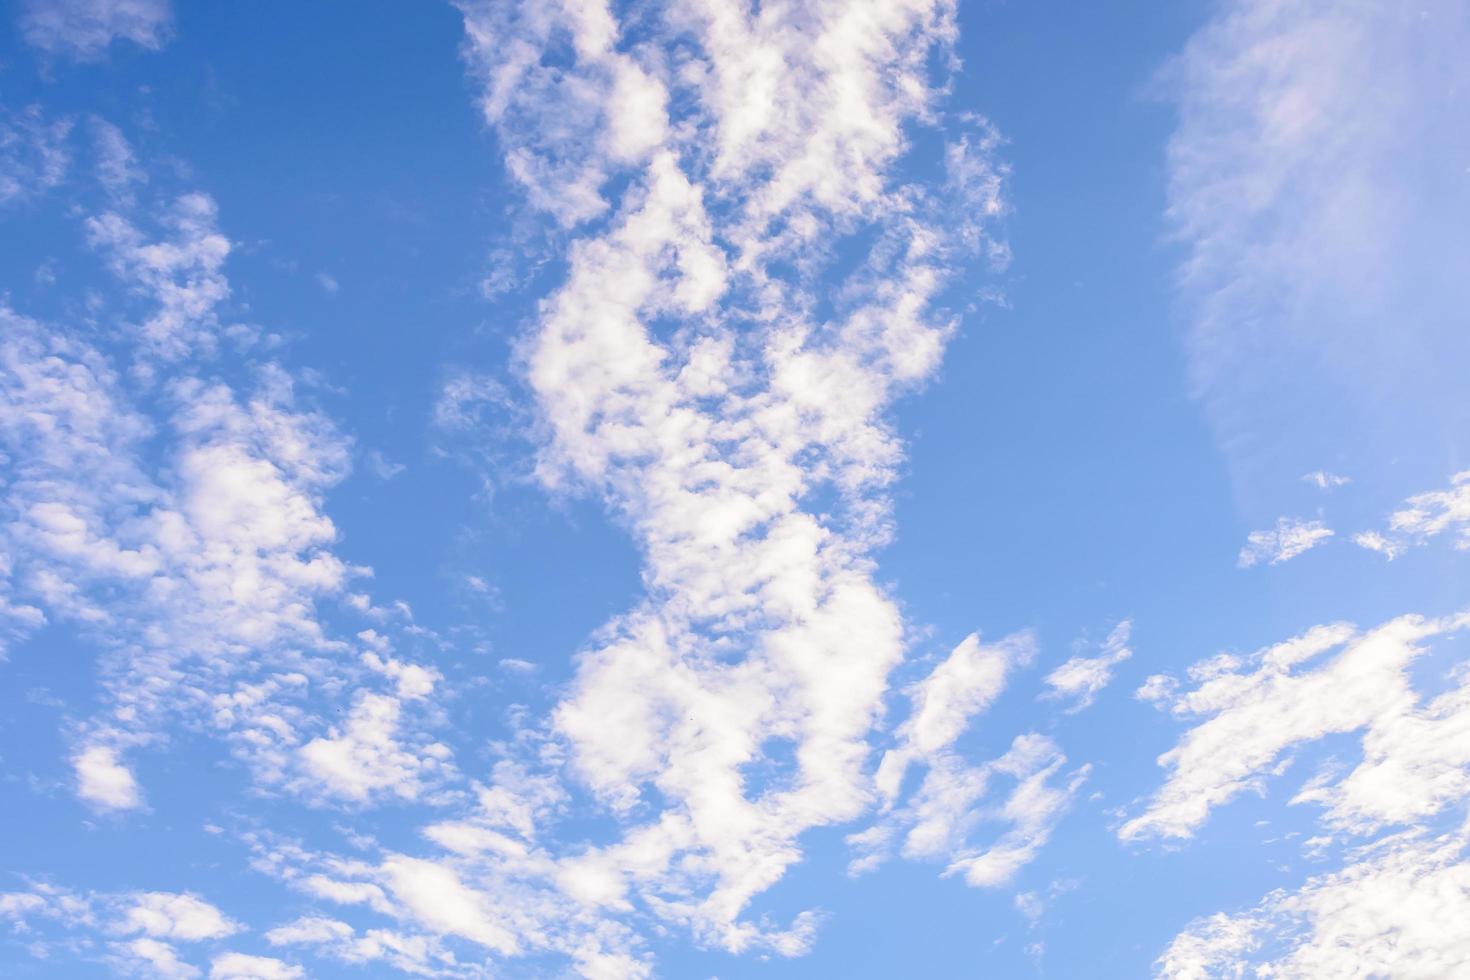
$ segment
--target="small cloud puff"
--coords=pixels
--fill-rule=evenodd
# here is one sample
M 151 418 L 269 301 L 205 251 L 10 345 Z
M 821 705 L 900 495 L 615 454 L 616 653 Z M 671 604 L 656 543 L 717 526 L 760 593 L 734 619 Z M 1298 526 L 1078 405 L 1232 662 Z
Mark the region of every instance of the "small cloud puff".
M 1287 561 L 1307 551 L 1333 536 L 1334 532 L 1320 521 L 1304 521 L 1282 517 L 1278 519 L 1274 528 L 1252 532 L 1239 554 L 1237 564 L 1242 569 L 1251 567 L 1263 561 L 1273 565 Z

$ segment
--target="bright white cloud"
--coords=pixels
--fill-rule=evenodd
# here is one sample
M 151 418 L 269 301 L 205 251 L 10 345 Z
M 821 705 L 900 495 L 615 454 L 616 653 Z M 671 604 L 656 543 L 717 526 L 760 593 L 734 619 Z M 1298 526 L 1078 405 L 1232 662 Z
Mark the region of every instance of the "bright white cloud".
M 1456 975 L 1470 959 L 1470 931 L 1464 927 L 1470 905 L 1470 872 L 1464 828 L 1445 833 L 1443 817 L 1458 825 L 1470 796 L 1470 674 L 1459 668 L 1444 691 L 1422 696 L 1413 686 L 1414 663 L 1470 625 L 1470 612 L 1433 620 L 1407 615 L 1364 633 L 1344 625 L 1320 627 L 1244 659 L 1223 654 L 1190 669 L 1197 687 L 1181 695 L 1163 694 L 1177 716 L 1208 716 L 1159 760 L 1171 773 L 1144 813 L 1121 826 L 1121 837 L 1192 836 L 1213 808 L 1282 774 L 1290 750 L 1334 734 L 1354 734 L 1362 748 L 1357 765 L 1329 762 L 1295 794 L 1292 804 L 1321 806 L 1325 833 L 1304 842 L 1304 849 L 1319 856 L 1338 838 L 1377 836 L 1346 852 L 1346 863 L 1338 870 L 1314 875 L 1296 887 L 1277 890 L 1250 911 L 1217 914 L 1192 924 L 1171 943 L 1156 964 L 1161 975 L 1173 978 L 1250 975 L 1280 977 L 1357 976 L 1433 977 Z
M 194 895 L 156 892 L 135 894 L 118 929 L 125 932 L 140 932 L 157 939 L 174 939 L 188 941 L 221 938 L 239 931 L 239 926 L 227 919 L 216 907 Z
M 1298 799 L 1326 804 L 1329 823 L 1358 831 L 1426 818 L 1470 791 L 1470 742 L 1453 735 L 1465 722 L 1466 695 L 1461 688 L 1422 704 L 1407 671 L 1431 641 L 1470 626 L 1470 612 L 1438 619 L 1406 615 L 1362 634 L 1344 623 L 1319 627 L 1244 658 L 1223 654 L 1190 669 L 1196 688 L 1167 698 L 1173 714 L 1205 717 L 1158 761 L 1169 770 L 1169 778 L 1140 815 L 1121 825 L 1121 838 L 1191 837 L 1213 808 L 1264 784 L 1290 748 L 1336 733 L 1361 733 L 1364 759 L 1357 767 L 1334 778 L 1330 773 L 1307 787 Z
M 1195 924 L 1175 939 L 1158 961 L 1159 974 L 1172 980 L 1247 975 L 1293 978 L 1376 976 L 1430 979 L 1458 975 L 1470 961 L 1470 867 L 1462 834 L 1423 839 L 1391 838 L 1375 845 L 1342 870 L 1312 877 L 1299 889 L 1274 893 L 1255 909 L 1235 915 L 1220 914 Z
M 1283 517 L 1278 519 L 1273 529 L 1251 532 L 1238 557 L 1237 563 L 1239 568 L 1248 568 L 1264 561 L 1273 565 L 1287 561 L 1307 551 L 1333 536 L 1334 532 L 1320 521 L 1305 521 Z
M 77 793 L 82 799 L 106 809 L 124 810 L 137 808 L 143 805 L 141 792 L 133 773 L 119 761 L 116 750 L 110 747 L 97 745 L 86 748 L 72 760 L 77 780 Z
M 184 194 L 163 210 L 163 238 L 151 241 L 141 231 L 129 197 L 113 195 L 115 210 L 86 222 L 88 233 L 126 289 L 148 309 L 140 325 L 124 338 L 136 356 L 127 372 L 77 332 L 0 309 L 0 447 L 9 461 L 7 493 L 0 505 L 0 540 L 7 558 L 0 566 L 0 636 L 10 640 L 53 620 L 71 623 L 101 645 L 106 708 L 79 730 L 74 761 L 79 796 L 104 809 L 138 808 L 144 797 L 124 754 L 156 741 L 169 724 L 180 719 L 219 732 L 259 779 L 320 796 L 320 769 L 307 769 L 301 746 L 335 737 L 329 730 L 330 706 L 310 701 L 328 693 L 345 698 L 358 683 L 385 683 L 414 704 L 393 744 L 346 754 L 370 785 L 388 787 L 387 766 L 403 762 L 403 751 L 428 753 L 413 769 L 446 772 L 447 750 L 416 733 L 435 675 L 402 659 L 375 654 L 372 662 L 339 658 L 347 643 L 329 636 L 317 618 L 317 602 L 341 596 L 354 570 L 333 553 L 338 531 L 323 510 L 323 494 L 347 473 L 350 445 L 326 418 L 301 406 L 293 378 L 271 362 L 245 361 L 239 389 L 194 374 L 228 337 L 250 349 L 252 335 L 222 326 L 215 308 L 231 291 L 222 271 L 229 243 L 217 230 L 214 202 L 202 194 Z M 158 374 L 163 360 L 171 363 L 166 382 Z
M 610 8 L 464 3 L 470 67 L 484 82 L 482 106 L 530 203 L 575 233 L 565 283 L 546 299 L 525 348 L 527 375 L 547 438 L 537 473 L 551 488 L 594 491 L 631 531 L 643 557 L 648 599 L 607 626 L 584 656 L 548 733 L 567 751 L 570 772 L 622 822 L 621 840 L 561 861 L 553 880 L 581 902 L 616 910 L 640 906 L 722 948 L 800 952 L 810 941 L 813 917 L 799 917 L 785 930 L 742 920 L 742 911 L 799 857 L 802 832 L 860 816 L 871 798 L 867 737 L 880 714 L 889 672 L 903 657 L 903 628 L 896 605 L 872 579 L 868 550 L 887 537 L 887 492 L 902 450 L 884 415 L 895 396 L 934 372 L 952 323 L 936 306 L 953 264 L 981 252 L 996 260 L 985 222 L 1002 212 L 995 135 L 986 126 L 952 144 L 944 187 L 898 184 L 892 170 L 907 147 L 904 126 L 928 118 L 937 95 L 930 58 L 953 40 L 953 12 L 946 3 L 860 1 L 803 13 L 690 3 L 652 12 L 637 27 L 679 47 L 687 64 L 677 72 L 649 46 L 621 44 L 622 24 Z M 831 236 L 869 227 L 876 246 L 841 287 L 833 316 L 816 320 L 808 268 L 821 267 Z M 962 194 L 977 206 L 974 224 L 959 229 L 939 208 L 940 193 Z M 815 512 L 805 498 L 824 487 L 836 492 L 838 506 Z M 464 392 L 441 403 L 442 418 L 463 418 Z
M 59 54 L 81 61 L 91 61 L 100 58 L 115 40 L 127 40 L 149 49 L 157 49 L 167 40 L 172 19 L 170 0 L 24 0 L 19 16 L 22 35 L 29 44 L 49 54 Z
M 450 751 L 441 744 L 407 747 L 398 740 L 401 709 L 400 698 L 376 693 L 362 693 L 357 699 L 344 725 L 304 745 L 301 753 L 308 771 L 323 783 L 329 792 L 351 800 L 363 801 L 376 792 L 384 791 L 405 799 L 414 799 L 423 791 L 425 780 L 436 780 L 442 773 L 453 770 L 448 763 Z M 412 689 L 413 696 L 422 697 L 428 690 Z M 404 682 L 400 676 L 400 691 Z

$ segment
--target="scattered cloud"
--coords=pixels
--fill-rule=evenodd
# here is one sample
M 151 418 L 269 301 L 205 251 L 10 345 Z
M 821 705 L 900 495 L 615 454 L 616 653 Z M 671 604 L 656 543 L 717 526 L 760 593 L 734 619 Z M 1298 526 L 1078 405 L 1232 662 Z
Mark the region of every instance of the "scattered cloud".
M 972 633 L 924 679 L 908 690 L 914 709 L 896 734 L 898 745 L 883 755 L 875 781 L 883 802 L 883 813 L 876 825 L 846 838 L 856 852 L 848 873 L 861 875 L 889 859 L 895 847 L 908 859 L 948 861 L 944 875 L 962 874 L 970 885 L 981 887 L 1003 886 L 1040 852 L 1087 774 L 1086 765 L 1063 776 L 1065 757 L 1051 740 L 1036 733 L 1018 736 L 1003 757 L 978 765 L 967 763 L 953 747 L 975 716 L 986 710 L 1003 691 L 1009 672 L 1034 660 L 1036 644 L 1030 634 L 1018 634 L 986 646 Z M 915 764 L 925 766 L 924 779 L 903 805 L 897 806 L 906 771 Z M 979 828 L 990 824 L 1008 827 L 987 845 L 972 841 Z M 994 782 L 1014 780 L 1009 795 L 1001 799 L 993 792 Z
M 381 480 L 391 480 L 406 470 L 406 465 L 389 460 L 380 450 L 370 450 L 367 455 L 367 464 L 371 472 Z
M 30 106 L 19 112 L 8 111 L 0 105 L 0 207 L 29 200 L 60 184 L 67 174 L 72 159 L 68 144 L 74 122 L 69 118 L 47 120 L 40 107 Z
M 1423 703 L 1411 685 L 1409 667 L 1426 652 L 1428 642 L 1470 627 L 1470 612 L 1436 619 L 1405 615 L 1364 633 L 1347 624 L 1324 625 L 1244 658 L 1225 654 L 1191 667 L 1195 689 L 1163 697 L 1176 717 L 1206 716 L 1158 761 L 1169 770 L 1169 778 L 1140 815 L 1121 825 L 1123 839 L 1192 836 L 1214 807 L 1262 786 L 1290 748 L 1338 733 L 1361 733 L 1365 757 L 1356 768 L 1335 777 L 1328 773 L 1298 794 L 1299 801 L 1325 804 L 1328 824 L 1358 831 L 1423 819 L 1470 795 L 1470 756 L 1463 740 L 1444 736 L 1469 720 L 1470 693 L 1463 686 Z
M 209 974 L 210 980 L 297 980 L 306 976 L 302 968 L 274 958 L 233 952 L 218 955 L 212 960 Z
M 1422 540 L 1451 531 L 1458 533 L 1455 546 L 1460 549 L 1470 549 L 1470 469 L 1453 475 L 1449 489 L 1420 493 L 1407 499 L 1406 506 L 1390 515 L 1389 524 L 1392 531 Z
M 94 61 L 100 59 L 115 40 L 126 40 L 148 49 L 158 49 L 168 40 L 172 19 L 170 0 L 23 0 L 19 16 L 21 32 L 27 43 L 48 54 L 65 56 L 80 61 Z
M 1204 977 L 1248 975 L 1294 977 L 1361 976 L 1435 977 L 1454 974 L 1470 957 L 1470 869 L 1463 833 L 1416 840 L 1411 837 L 1390 838 L 1365 849 L 1364 854 L 1341 870 L 1312 877 L 1299 889 L 1275 892 L 1254 909 L 1234 915 L 1222 913 L 1196 923 L 1175 938 L 1156 964 L 1161 976 L 1175 980 Z
M 1103 643 L 1101 653 L 1095 657 L 1074 656 L 1046 676 L 1045 681 L 1049 689 L 1042 697 L 1069 700 L 1073 703 L 1067 710 L 1071 712 L 1080 711 L 1091 705 L 1097 694 L 1111 681 L 1114 668 L 1133 655 L 1128 643 L 1132 627 L 1131 620 L 1125 619 L 1115 626 Z
M 1322 490 L 1330 490 L 1352 483 L 1351 478 L 1322 470 L 1318 470 L 1301 476 L 1302 480 Z
M 226 919 L 219 909 L 194 895 L 156 892 L 135 893 L 118 929 L 123 932 L 140 932 L 153 938 L 192 941 L 220 938 L 234 934 L 240 927 Z
M 1354 534 L 1353 542 L 1361 547 L 1381 554 L 1390 561 L 1398 557 L 1404 552 L 1406 545 L 1401 541 L 1390 538 L 1376 531 L 1368 531 Z
M 1263 561 L 1273 565 L 1287 561 L 1307 551 L 1333 536 L 1334 532 L 1319 520 L 1309 521 L 1282 517 L 1278 519 L 1273 529 L 1251 532 L 1238 557 L 1237 564 L 1240 568 L 1251 568 Z

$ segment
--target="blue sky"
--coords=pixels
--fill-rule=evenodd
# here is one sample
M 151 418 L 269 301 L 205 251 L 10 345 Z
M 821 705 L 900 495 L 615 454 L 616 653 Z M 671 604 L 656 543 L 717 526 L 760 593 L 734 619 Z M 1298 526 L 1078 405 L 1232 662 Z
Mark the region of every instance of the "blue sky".
M 1470 968 L 1470 472 L 1466 261 L 1470 261 L 1470 17 L 1461 4 L 1236 0 L 1176 4 L 845 0 L 825 4 L 674 2 L 173 5 L 164 0 L 20 0 L 0 30 L 0 770 L 0 973 L 41 977 L 1447 976 Z

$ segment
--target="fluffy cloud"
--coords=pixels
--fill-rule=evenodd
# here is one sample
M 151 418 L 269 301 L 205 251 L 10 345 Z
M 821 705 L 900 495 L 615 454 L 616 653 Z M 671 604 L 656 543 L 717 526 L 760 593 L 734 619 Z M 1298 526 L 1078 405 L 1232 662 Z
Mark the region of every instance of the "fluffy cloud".
M 192 941 L 225 937 L 238 931 L 239 927 L 225 918 L 218 908 L 193 895 L 155 892 L 135 894 L 118 928 L 125 932 L 140 932 L 157 939 L 172 939 Z
M 305 744 L 300 751 L 308 771 L 322 782 L 330 793 L 359 802 L 382 790 L 403 798 L 412 799 L 421 793 L 425 780 L 437 780 L 440 774 L 448 770 L 449 749 L 438 743 L 410 748 L 399 743 L 397 733 L 400 724 L 401 702 L 397 697 L 365 691 L 359 695 L 344 726 Z
M 98 807 L 119 810 L 141 807 L 144 794 L 125 758 L 130 751 L 157 742 L 176 721 L 219 732 L 260 779 L 316 796 L 325 791 L 359 801 L 370 791 L 413 797 L 424 782 L 393 783 L 398 774 L 448 773 L 446 748 L 416 734 L 436 674 L 389 654 L 388 638 L 376 635 L 364 659 L 341 657 L 352 645 L 329 635 L 319 621 L 317 603 L 343 596 L 355 570 L 333 553 L 338 530 L 324 512 L 324 493 L 347 474 L 351 445 L 324 416 L 301 406 L 295 382 L 285 369 L 251 355 L 253 333 L 222 325 L 216 308 L 231 292 L 223 267 L 230 250 L 211 199 L 199 193 L 178 194 L 162 211 L 158 238 L 140 231 L 143 210 L 119 189 L 130 185 L 131 152 L 123 135 L 99 123 L 105 166 L 101 177 L 115 209 L 85 221 L 89 240 L 143 313 L 118 349 L 103 353 L 85 328 L 42 323 L 0 307 L 0 449 L 8 460 L 7 493 L 0 507 L 0 638 L 13 640 L 51 620 L 70 623 L 100 647 L 104 709 L 77 729 L 73 762 L 79 796 Z M 229 385 L 203 371 L 227 337 L 247 352 Z M 321 696 L 350 697 L 360 706 L 346 737 L 330 729 Z M 387 707 L 399 732 L 386 741 L 375 734 L 369 708 Z
M 98 939 L 105 939 L 106 960 L 118 974 L 173 978 L 195 978 L 201 972 L 181 956 L 176 944 L 195 944 L 221 939 L 239 932 L 243 928 L 201 897 L 190 893 L 152 892 L 77 893 L 49 883 L 32 882 L 28 891 L 0 894 L 0 918 L 10 919 L 23 931 L 34 938 L 36 955 L 43 955 L 52 942 L 79 950 L 94 948 Z
M 382 849 L 349 859 L 256 834 L 256 866 L 312 898 L 389 920 L 366 925 L 322 915 L 272 933 L 279 945 L 307 943 L 338 959 L 428 970 L 444 965 L 451 940 L 487 958 L 557 954 L 587 976 L 647 976 L 650 956 L 627 919 L 653 920 L 725 950 L 797 955 L 811 946 L 818 917 L 809 910 L 779 924 L 748 909 L 802 857 L 802 835 L 864 816 L 880 796 L 870 743 L 907 644 L 899 605 L 875 576 L 873 551 L 891 537 L 891 487 L 904 453 L 889 416 L 895 400 L 933 376 L 955 324 L 945 292 L 969 263 L 1005 261 L 990 224 L 1005 211 L 998 136 L 986 123 L 939 113 L 955 11 L 945 0 L 857 0 L 813 11 L 674 4 L 625 20 L 608 5 L 464 4 L 467 61 L 483 83 L 482 107 L 531 206 L 565 231 L 565 280 L 543 300 L 520 350 L 540 444 L 535 475 L 553 492 L 597 496 L 641 553 L 646 595 L 593 636 L 545 722 L 524 721 L 485 780 L 450 798 L 457 808 L 423 827 L 424 853 Z M 112 763 L 159 740 L 175 720 L 219 732 L 262 781 L 326 803 L 418 798 L 448 768 L 447 751 L 411 727 L 430 712 L 438 675 L 392 653 L 376 633 L 345 641 L 323 625 L 317 606 L 337 597 L 372 616 L 372 600 L 352 594 L 324 497 L 347 472 L 348 440 L 308 405 L 253 330 L 226 321 L 228 242 L 209 197 L 187 192 L 153 214 L 130 204 L 124 144 L 109 141 L 110 210 L 86 221 L 90 243 L 131 295 L 123 365 L 71 331 L 13 316 L 14 410 L 1 418 L 13 458 L 28 460 L 5 514 L 17 602 L 74 624 L 105 647 L 106 711 L 81 729 L 81 744 Z M 913 817 L 913 855 L 940 856 L 978 885 L 1002 882 L 1040 846 L 1077 785 L 1051 741 L 1029 734 L 977 770 L 996 792 L 948 787 L 953 739 L 993 695 L 990 658 L 1030 656 L 1020 638 L 987 648 L 971 640 L 928 685 L 902 743 L 929 769 L 929 795 L 888 807 Z M 436 414 L 445 430 L 483 429 L 483 379 L 455 377 Z M 613 832 L 565 842 L 548 832 L 574 799 L 599 809 Z M 933 127 L 944 149 L 907 182 L 897 177 L 915 126 Z M 981 821 L 1001 827 L 996 840 L 974 845 L 968 832 Z M 833 244 L 847 237 L 862 254 L 839 263 Z M 228 372 L 205 368 L 230 351 L 243 355 Z
M 897 606 L 873 580 L 868 551 L 887 537 L 887 492 L 902 450 L 884 415 L 895 396 L 934 372 L 952 323 L 937 304 L 954 264 L 988 251 L 986 221 L 1002 211 L 992 132 L 953 142 L 948 177 L 929 187 L 895 183 L 891 171 L 907 147 L 904 127 L 929 116 L 936 96 L 931 57 L 953 39 L 952 7 L 926 0 L 900 4 L 855 1 L 808 14 L 700 3 L 653 10 L 637 26 L 685 53 L 678 72 L 650 46 L 619 43 L 624 28 L 610 8 L 464 3 L 469 64 L 484 83 L 481 107 L 505 146 L 507 167 L 532 205 L 574 232 L 565 283 L 543 302 L 524 357 L 546 438 L 537 473 L 552 488 L 595 492 L 630 530 L 643 556 L 648 598 L 603 628 L 553 717 L 549 735 L 566 751 L 570 771 L 622 824 L 621 839 L 564 860 L 553 879 L 582 901 L 617 910 L 641 906 L 723 948 L 799 952 L 809 942 L 812 918 L 800 917 L 782 931 L 741 920 L 743 909 L 799 858 L 801 833 L 861 815 L 871 798 L 867 737 L 880 713 L 888 674 L 904 654 Z M 814 273 L 827 263 L 830 237 L 861 226 L 872 231 L 872 251 L 832 294 L 840 298 L 832 316 L 815 317 Z M 962 193 L 978 204 L 977 224 L 960 229 L 939 210 L 942 193 Z M 816 510 L 807 500 L 830 488 L 838 505 Z
M 156 304 L 155 312 L 137 328 L 145 349 L 163 359 L 175 361 L 214 349 L 219 331 L 216 307 L 229 296 L 229 284 L 222 270 L 231 244 L 217 229 L 217 208 L 211 197 L 196 192 L 180 196 L 162 218 L 168 238 L 151 242 L 125 215 L 112 211 L 87 219 L 89 241 L 106 254 L 118 276 Z
M 1273 565 L 1287 561 L 1307 551 L 1333 536 L 1334 532 L 1320 521 L 1304 521 L 1282 517 L 1278 519 L 1273 529 L 1251 532 L 1238 557 L 1238 568 L 1249 568 L 1263 561 Z
M 94 745 L 83 750 L 72 760 L 77 779 L 77 793 L 83 799 L 102 808 L 121 810 L 137 808 L 143 804 L 141 792 L 132 771 L 119 762 L 116 750 L 105 745 Z

